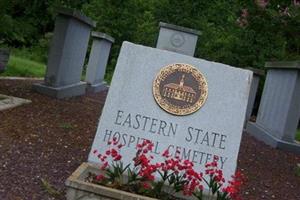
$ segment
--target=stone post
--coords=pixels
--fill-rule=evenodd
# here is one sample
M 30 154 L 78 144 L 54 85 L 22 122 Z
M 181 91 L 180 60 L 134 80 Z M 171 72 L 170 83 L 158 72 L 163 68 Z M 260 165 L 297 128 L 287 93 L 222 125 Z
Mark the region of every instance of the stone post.
M 159 29 L 159 34 L 156 45 L 156 48 L 166 50 L 172 51 L 183 54 L 191 56 L 194 56 L 195 51 L 198 37 L 198 35 L 201 35 L 201 32 L 197 30 L 192 29 L 174 25 L 161 22 L 159 23 L 160 31 Z
M 55 23 L 54 35 L 51 44 L 44 83 L 33 85 L 33 89 L 43 94 L 57 98 L 63 98 L 81 95 L 85 94 L 86 82 L 80 82 L 85 58 L 87 50 L 90 33 L 92 28 L 97 24 L 89 18 L 77 11 L 72 9 L 60 8 Z
M 0 73 L 5 71 L 8 63 L 10 52 L 8 49 L 0 48 Z
M 253 109 L 254 104 L 255 102 L 257 91 L 259 85 L 260 77 L 264 76 L 264 74 L 265 74 L 263 70 L 253 68 L 249 67 L 245 69 L 248 69 L 252 71 L 253 71 L 253 77 L 250 90 L 248 102 L 246 113 L 245 122 L 246 123 L 248 122 L 251 116 Z
M 295 143 L 295 136 L 300 114 L 300 61 L 296 61 L 294 62 L 272 62 L 266 63 L 266 68 L 268 70 L 261 101 L 256 122 L 248 122 L 246 130 L 258 139 L 263 141 L 273 147 L 282 149 L 300 154 L 300 145 Z
M 91 51 L 88 63 L 85 81 L 88 83 L 87 91 L 90 92 L 99 92 L 107 88 L 106 82 L 104 80 L 105 73 L 106 67 L 108 60 L 111 47 L 114 42 L 114 38 L 104 33 L 96 32 L 92 32 L 93 42 Z

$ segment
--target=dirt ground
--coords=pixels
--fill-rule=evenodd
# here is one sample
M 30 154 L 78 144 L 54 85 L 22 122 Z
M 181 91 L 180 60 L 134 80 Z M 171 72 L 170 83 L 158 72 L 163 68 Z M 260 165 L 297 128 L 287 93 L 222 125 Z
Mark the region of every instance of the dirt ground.
M 82 162 L 86 161 L 95 134 L 98 121 L 106 96 L 106 92 L 63 100 L 57 100 L 32 92 L 31 86 L 34 81 L 24 80 L 0 80 L 0 93 L 23 98 L 30 99 L 32 103 L 0 112 L 0 200 L 44 200 L 53 199 L 64 200 L 64 183 L 66 179 Z M 281 200 L 300 200 L 300 177 L 296 175 L 296 166 L 300 161 L 300 156 L 278 150 L 273 149 L 263 143 L 258 141 L 244 132 L 242 140 L 238 163 L 238 167 L 247 178 L 246 182 L 243 186 L 242 193 L 244 200 L 276 199 Z

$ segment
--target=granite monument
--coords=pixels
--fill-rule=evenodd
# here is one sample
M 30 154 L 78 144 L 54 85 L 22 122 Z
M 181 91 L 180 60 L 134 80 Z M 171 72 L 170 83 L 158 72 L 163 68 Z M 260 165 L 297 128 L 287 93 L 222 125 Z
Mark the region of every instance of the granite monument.
M 93 40 L 91 51 L 88 63 L 85 81 L 87 82 L 87 91 L 90 92 L 98 92 L 107 89 L 107 85 L 104 79 L 106 67 L 108 60 L 111 47 L 114 42 L 114 38 L 104 33 L 96 32 L 92 32 L 92 36 Z
M 197 43 L 198 37 L 201 33 L 200 31 L 188 28 L 166 23 L 160 22 L 159 25 L 160 31 L 159 29 L 159 34 L 156 45 L 156 48 L 172 51 L 183 54 L 187 55 L 194 56 L 195 51 Z
M 33 89 L 38 92 L 56 98 L 66 98 L 85 94 L 86 87 L 86 83 L 81 81 L 81 76 L 88 45 L 91 30 L 96 24 L 92 20 L 76 10 L 62 8 L 58 10 L 58 14 L 55 23 L 54 35 L 52 39 L 45 78 L 43 83 L 33 85 Z
M 300 61 L 295 61 L 293 62 L 267 62 L 265 66 L 268 71 L 258 112 L 256 122 L 248 122 L 246 130 L 258 139 L 263 141 L 273 147 L 294 152 L 300 154 L 300 145 L 294 141 L 300 116 L 300 92 L 299 94 L 300 86 Z
M 145 139 L 151 140 L 154 144 L 153 152 L 157 160 L 161 159 L 160 155 L 168 148 L 173 157 L 178 150 L 182 159 L 188 159 L 203 170 L 206 163 L 213 160 L 214 155 L 219 156 L 219 164 L 227 179 L 235 172 L 238 154 L 244 122 L 252 77 L 251 71 L 228 66 L 224 64 L 212 62 L 173 52 L 133 44 L 125 41 L 122 46 L 109 91 L 101 117 L 88 161 L 94 163 L 99 163 L 98 159 L 93 153 L 94 149 L 102 150 L 106 149 L 107 143 L 114 137 L 124 145 L 122 151 L 124 163 L 129 163 L 134 156 L 136 145 Z

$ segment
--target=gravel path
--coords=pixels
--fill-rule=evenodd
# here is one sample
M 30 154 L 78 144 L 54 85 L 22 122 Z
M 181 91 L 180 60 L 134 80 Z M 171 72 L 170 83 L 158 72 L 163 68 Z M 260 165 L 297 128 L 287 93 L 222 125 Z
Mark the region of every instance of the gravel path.
M 44 200 L 53 199 L 64 200 L 64 181 L 81 163 L 86 160 L 95 134 L 99 116 L 106 97 L 106 92 L 63 100 L 57 100 L 35 93 L 31 92 L 31 84 L 38 80 L 9 80 L 1 79 L 0 84 L 0 93 L 30 99 L 33 103 L 0 112 L 0 200 Z M 275 199 L 282 200 L 300 200 L 300 177 L 296 175 L 296 164 L 300 162 L 300 156 L 273 149 L 244 133 L 239 156 L 238 168 L 246 175 L 247 181 L 243 187 L 242 192 L 245 200 Z

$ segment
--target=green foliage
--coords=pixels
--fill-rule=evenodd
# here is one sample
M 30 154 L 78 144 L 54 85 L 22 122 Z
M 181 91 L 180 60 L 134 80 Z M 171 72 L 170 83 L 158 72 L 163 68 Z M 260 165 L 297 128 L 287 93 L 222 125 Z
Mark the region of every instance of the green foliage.
M 296 176 L 300 177 L 300 163 L 297 163 L 296 170 Z
M 73 129 L 74 127 L 71 123 L 65 122 L 63 122 L 59 124 L 59 127 L 67 130 L 69 129 Z
M 45 64 L 47 63 L 48 51 L 51 39 L 53 34 L 51 33 L 46 33 L 43 37 L 39 39 L 38 43 L 30 47 L 21 47 L 12 49 L 14 55 L 18 57 L 23 58 L 34 61 L 39 62 Z
M 205 1 L 183 0 L 151 0 L 147 1 L 139 0 L 78 0 L 74 1 L 58 0 L 36 1 L 38 0 L 18 1 L 0 0 L 0 44 L 17 47 L 30 46 L 25 49 L 30 51 L 33 56 L 28 58 L 45 63 L 47 58 L 49 39 L 45 33 L 53 30 L 56 7 L 61 6 L 69 7 L 78 9 L 97 22 L 96 31 L 104 32 L 114 37 L 116 41 L 112 48 L 106 75 L 107 80 L 111 79 L 122 42 L 126 41 L 154 47 L 158 33 L 158 25 L 160 21 L 200 30 L 202 34 L 199 38 L 195 56 L 210 60 L 232 65 L 238 67 L 248 67 L 263 68 L 266 61 L 281 60 L 292 60 L 300 58 L 300 6 L 289 0 L 278 0 L 270 1 L 263 7 L 258 3 L 264 0 L 247 1 L 243 0 L 217 0 Z
M 40 63 L 36 62 L 26 59 L 14 56 L 11 55 L 9 60 L 7 70 L 3 73 L 0 74 L 2 76 L 11 76 L 30 77 L 43 77 L 45 73 L 45 69 L 46 69 L 45 65 Z
M 253 1 L 237 0 L 221 1 L 217 0 L 209 1 L 202 1 L 184 0 L 180 1 L 162 0 L 143 1 L 139 0 L 110 1 L 105 0 L 99 1 L 93 0 L 83 6 L 84 12 L 98 22 L 97 30 L 110 34 L 116 38 L 116 43 L 113 48 L 106 78 L 110 79 L 115 65 L 117 56 L 122 42 L 126 40 L 136 43 L 150 46 L 154 46 L 157 37 L 159 21 L 170 23 L 203 31 L 199 39 L 195 56 L 214 61 L 220 62 L 238 67 L 248 67 L 263 68 L 266 61 L 275 60 L 299 59 L 299 37 L 295 37 L 300 34 L 299 6 L 295 6 L 291 1 L 273 1 L 266 6 L 266 8 L 262 8 Z M 248 12 L 245 17 L 246 24 L 242 25 L 239 22 L 243 16 L 244 9 Z M 288 9 L 289 15 L 283 15 L 283 9 Z
M 58 198 L 62 198 L 63 194 L 62 192 L 57 189 L 50 183 L 45 179 L 41 178 L 41 182 L 43 190 L 44 190 L 51 196 L 55 198 L 55 197 Z
M 2 43 L 7 44 L 11 46 L 17 47 L 24 46 L 31 46 L 37 43 L 40 37 L 41 37 L 46 33 L 53 30 L 54 25 L 53 21 L 56 14 L 56 8 L 61 6 L 75 8 L 79 9 L 83 3 L 88 1 L 80 0 L 76 0 L 72 1 L 68 0 L 48 0 L 44 1 L 34 0 L 24 0 L 16 1 L 4 0 L 0 0 L 0 44 Z
M 300 34 L 300 19 L 299 6 L 294 6 L 292 1 L 273 0 L 264 8 L 260 7 L 256 4 L 252 2 L 240 1 L 244 3 L 242 6 L 248 10 L 247 25 L 241 28 L 239 49 L 243 49 L 245 51 L 238 56 L 245 62 L 240 62 L 245 66 L 251 66 L 259 68 L 263 68 L 265 61 L 278 60 L 282 60 L 299 59 L 300 56 L 299 51 L 300 45 L 299 38 L 295 36 Z
M 97 31 L 103 32 L 112 35 L 116 40 L 116 41 L 112 48 L 110 56 L 111 56 L 107 70 L 106 77 L 107 81 L 111 79 L 117 59 L 121 45 L 123 41 L 128 41 L 149 46 L 153 46 L 158 29 L 157 28 L 157 23 L 153 15 L 153 10 L 155 9 L 153 6 L 153 1 L 131 0 L 114 0 L 116 1 L 104 0 L 100 1 L 96 0 L 92 0 L 83 6 L 83 12 L 97 22 Z
M 296 136 L 296 140 L 300 142 L 300 129 L 297 129 Z

